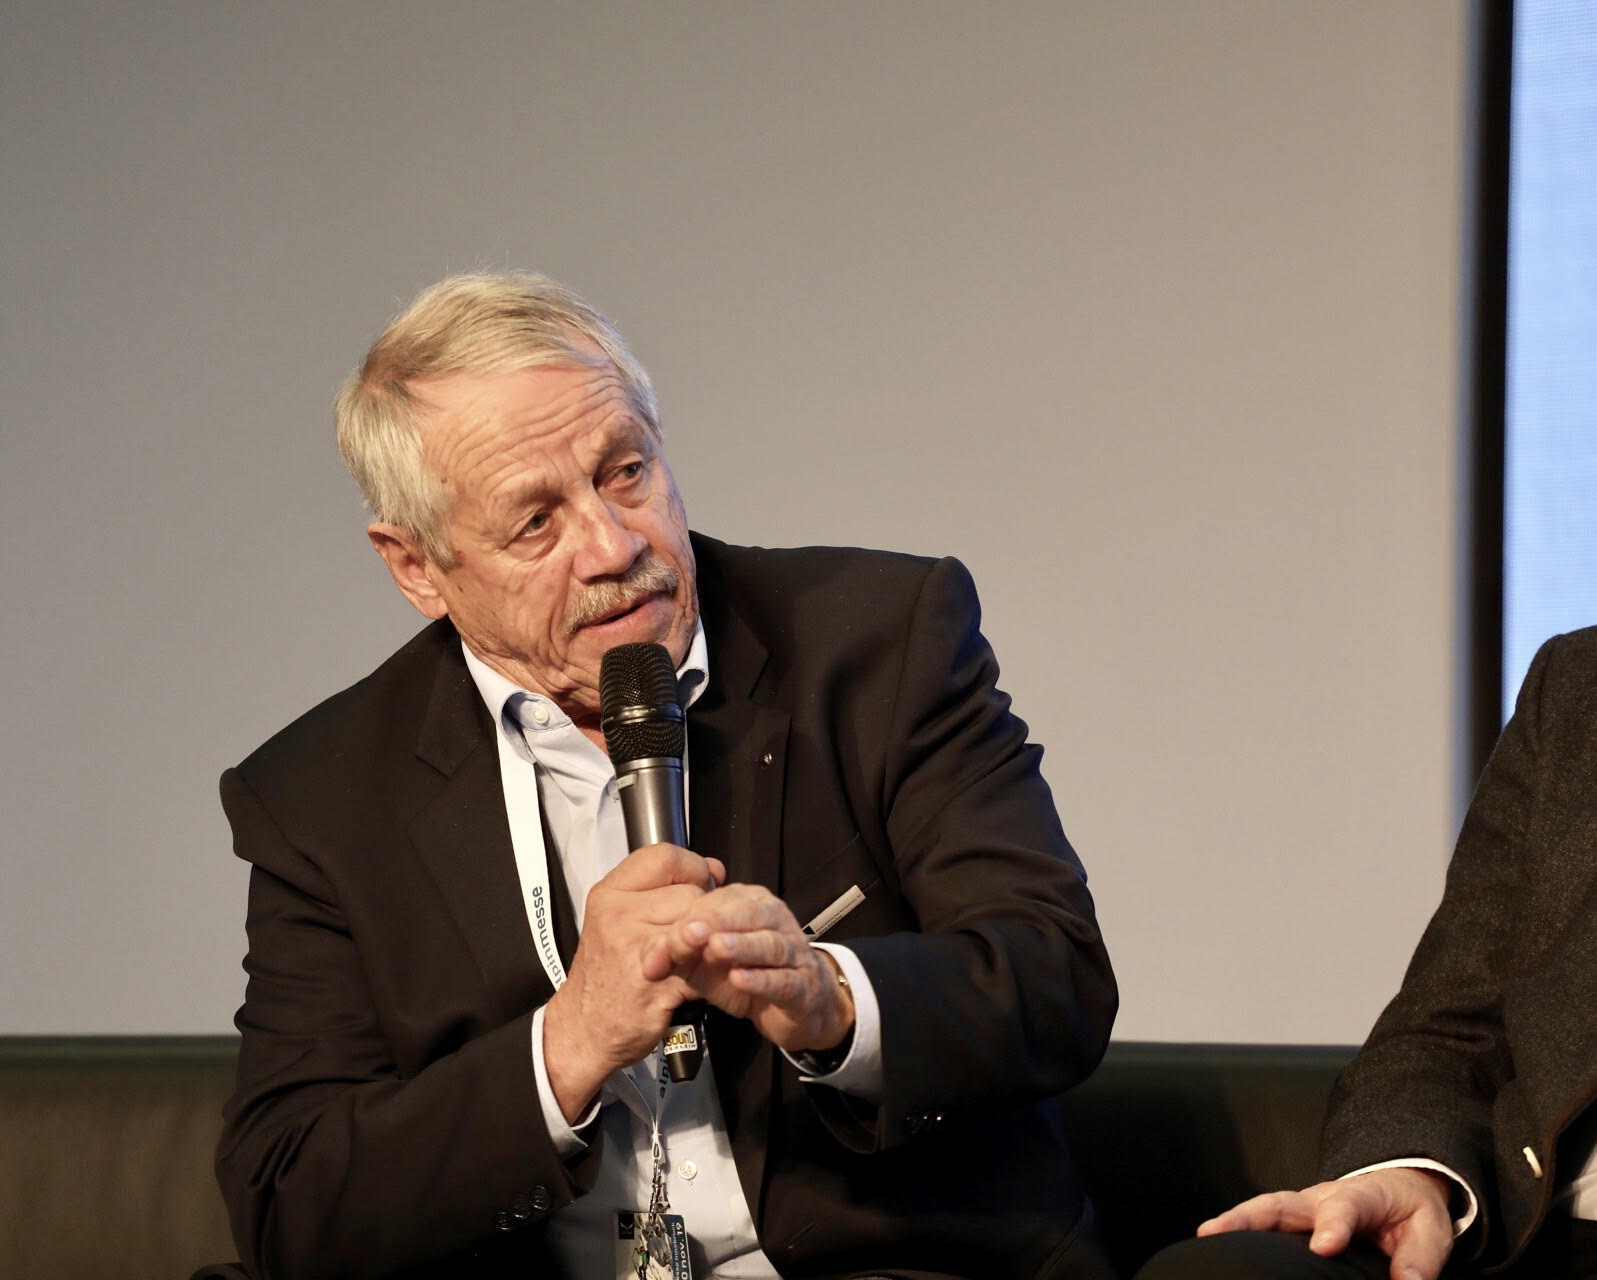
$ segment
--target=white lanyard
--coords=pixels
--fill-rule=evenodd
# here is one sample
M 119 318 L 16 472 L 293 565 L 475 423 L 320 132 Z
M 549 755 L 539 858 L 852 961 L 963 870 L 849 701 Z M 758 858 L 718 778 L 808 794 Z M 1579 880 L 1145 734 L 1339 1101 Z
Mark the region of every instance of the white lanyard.
M 535 765 L 518 754 L 502 722 L 496 733 L 507 818 L 527 917 L 532 931 L 535 950 L 554 990 L 558 990 L 567 978 L 555 939 L 547 853 L 543 834 Z

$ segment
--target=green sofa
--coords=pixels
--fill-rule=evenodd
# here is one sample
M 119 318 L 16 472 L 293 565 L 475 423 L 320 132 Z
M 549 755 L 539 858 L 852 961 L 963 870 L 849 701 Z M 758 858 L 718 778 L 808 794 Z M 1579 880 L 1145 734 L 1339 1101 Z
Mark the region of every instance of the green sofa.
M 29 1280 L 181 1280 L 202 1264 L 236 1257 L 211 1166 L 220 1108 L 231 1087 L 236 1041 L 226 1037 L 0 1037 L 0 1276 Z M 1188 1233 L 1201 1218 L 1255 1191 L 1304 1183 L 1313 1173 L 1323 1104 L 1333 1078 L 1352 1053 L 1348 1048 L 1194 1045 L 1115 1043 L 1095 1077 L 1067 1096 L 1068 1125 L 1111 1252 L 1127 1277 L 1155 1249 Z

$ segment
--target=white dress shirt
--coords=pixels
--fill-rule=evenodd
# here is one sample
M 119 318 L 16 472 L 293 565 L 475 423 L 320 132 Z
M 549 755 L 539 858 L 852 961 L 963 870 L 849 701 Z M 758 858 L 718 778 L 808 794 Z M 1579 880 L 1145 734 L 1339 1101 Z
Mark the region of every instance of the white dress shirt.
M 519 688 L 463 646 L 467 665 L 498 729 L 502 780 L 522 892 L 547 879 L 539 814 L 557 850 L 580 932 L 588 893 L 628 852 L 613 766 L 606 755 L 549 698 Z M 550 1217 L 545 1237 L 575 1275 L 604 1276 L 615 1274 L 615 1214 L 648 1208 L 652 1178 L 652 1138 L 655 1110 L 661 1106 L 660 1051 L 609 1078 L 589 1113 L 570 1126 L 553 1097 L 543 1056 L 543 1009 L 534 1014 L 531 1050 L 543 1117 L 558 1152 L 569 1158 L 586 1149 L 596 1123 L 604 1133 L 604 1153 L 596 1184 L 589 1193 Z M 712 1048 L 695 1080 L 666 1088 L 659 1122 L 667 1169 L 668 1212 L 681 1215 L 693 1244 L 694 1274 L 701 1280 L 775 1280 L 776 1271 L 759 1246 L 750 1211 L 738 1177 L 716 1089 Z M 880 1013 L 872 986 L 856 956 L 846 947 L 817 943 L 835 958 L 851 986 L 856 1012 L 854 1040 L 842 1065 L 820 1081 L 871 1101 L 880 1098 Z M 677 675 L 683 706 L 690 709 L 708 682 L 708 655 L 702 624 Z M 544 964 L 554 982 L 564 979 L 557 958 Z M 529 900 L 529 922 L 536 938 L 541 934 Z

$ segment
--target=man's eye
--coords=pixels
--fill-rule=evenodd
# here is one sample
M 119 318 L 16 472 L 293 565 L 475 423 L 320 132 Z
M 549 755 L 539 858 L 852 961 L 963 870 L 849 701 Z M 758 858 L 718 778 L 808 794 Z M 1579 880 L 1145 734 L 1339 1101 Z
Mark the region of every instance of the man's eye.
M 518 536 L 524 537 L 537 534 L 545 528 L 550 520 L 547 512 L 540 512 L 533 515 L 522 527 Z
M 645 463 L 639 460 L 625 464 L 618 468 L 614 474 L 617 480 L 625 484 L 636 479 L 643 473 Z

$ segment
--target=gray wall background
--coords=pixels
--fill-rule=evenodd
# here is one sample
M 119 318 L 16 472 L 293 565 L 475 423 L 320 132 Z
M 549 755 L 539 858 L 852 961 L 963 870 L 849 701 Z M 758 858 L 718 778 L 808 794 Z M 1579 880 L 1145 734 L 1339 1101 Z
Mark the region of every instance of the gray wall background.
M 983 589 L 987 626 L 1090 875 L 1123 986 L 1122 1038 L 1356 1041 L 1391 990 L 1437 896 L 1460 806 L 1461 249 L 1469 126 L 1470 8 L 1460 0 L 1080 0 L 1074 3 L 819 3 L 108 4 L 11 0 L 0 17 L 0 359 L 3 702 L 0 1032 L 218 1032 L 240 998 L 245 880 L 215 798 L 215 775 L 300 711 L 368 670 L 418 625 L 364 543 L 361 508 L 330 444 L 329 397 L 388 315 L 419 287 L 451 269 L 527 264 L 573 283 L 615 317 L 659 382 L 673 463 L 696 526 L 737 541 L 860 543 L 963 556 Z

